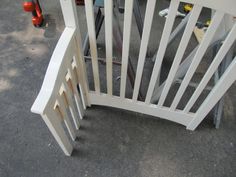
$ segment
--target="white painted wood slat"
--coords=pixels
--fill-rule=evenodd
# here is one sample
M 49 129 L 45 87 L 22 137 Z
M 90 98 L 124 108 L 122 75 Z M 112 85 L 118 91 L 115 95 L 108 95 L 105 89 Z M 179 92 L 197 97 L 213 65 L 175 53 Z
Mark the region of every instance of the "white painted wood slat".
M 45 114 L 41 115 L 44 121 L 52 134 L 61 148 L 65 154 L 65 155 L 70 156 L 72 152 L 73 148 L 62 126 L 60 118 L 59 119 L 56 113 L 52 107 L 47 107 L 47 110 L 45 110 Z
M 113 42 L 112 41 L 113 37 L 112 31 L 113 7 L 113 0 L 106 0 L 104 1 L 105 19 L 105 32 L 106 50 L 106 65 L 107 83 L 107 93 L 110 95 L 112 95 L 113 86 L 112 81 L 113 83 L 113 79 L 112 66 L 113 68 L 112 62 L 113 52 L 112 54 Z
M 66 106 L 61 98 L 61 96 L 58 96 L 57 99 L 56 104 L 56 108 L 58 112 L 59 116 L 61 116 L 62 120 L 63 119 L 66 126 L 71 137 L 74 142 L 76 138 L 75 129 L 73 127 L 69 118 L 66 110 Z
M 121 75 L 120 92 L 120 97 L 123 98 L 125 97 L 126 83 L 127 74 L 128 62 L 129 53 L 130 43 L 131 26 L 132 20 L 133 4 L 133 0 L 126 0 L 125 3 L 124 23 L 123 37 L 122 54 L 122 58 Z
M 151 77 L 145 101 L 146 104 L 149 104 L 152 96 L 153 92 L 160 70 L 164 56 L 168 43 L 171 32 L 172 26 L 173 28 L 174 21 L 177 11 L 179 5 L 179 1 L 171 1 L 169 13 L 167 17 L 167 18 L 163 31 L 160 43 L 157 54 Z
M 187 104 L 184 109 L 184 112 L 189 112 L 192 107 L 204 89 L 214 73 L 224 58 L 226 54 L 235 41 L 236 39 L 236 23 L 233 28 L 228 35 L 224 42 L 219 51 L 215 57 L 201 81 L 193 94 Z
M 67 84 L 68 84 L 72 91 L 74 97 L 75 103 L 76 101 L 76 105 L 79 115 L 79 117 L 82 119 L 84 115 L 84 112 L 80 97 L 78 93 L 78 90 L 75 82 L 75 78 L 73 74 L 74 73 L 70 71 L 72 70 L 68 70 L 68 73 L 66 79 Z
M 98 93 L 100 93 L 100 86 L 99 71 L 97 55 L 97 45 L 96 40 L 95 25 L 94 18 L 93 1 L 91 0 L 86 0 L 85 3 L 86 14 L 87 22 L 87 26 L 89 37 L 90 49 L 92 60 L 92 65 L 94 81 L 95 91 Z
M 153 19 L 154 12 L 156 3 L 156 0 L 148 0 L 147 3 L 145 17 L 144 21 L 143 34 L 145 35 L 142 35 L 141 43 L 139 52 L 138 63 L 136 73 L 135 82 L 133 92 L 133 100 L 136 101 L 137 99 L 140 87 L 140 85 L 142 77 L 143 69 L 146 57 L 147 49 L 148 44 L 150 35 L 151 27 Z
M 78 67 L 76 63 L 74 58 L 73 57 L 72 67 L 72 71 L 74 74 L 74 76 L 76 80 L 77 84 L 79 87 L 79 89 L 81 97 L 84 110 L 86 109 L 86 104 L 87 106 L 86 102 L 87 98 L 84 97 L 88 97 L 83 88 L 84 88 L 83 84 L 84 85 L 83 81 L 82 84 L 80 80 L 82 80 L 80 76 L 79 77 L 80 73 L 78 71 Z
M 195 114 L 194 118 L 189 124 L 187 127 L 187 129 L 192 130 L 194 130 L 201 122 L 209 112 L 215 105 L 225 93 L 234 82 L 235 82 L 236 78 L 236 77 L 231 77 L 236 75 L 236 57 L 235 57 L 230 65 L 224 73 L 220 79 L 214 87 L 203 103 Z
M 168 93 L 174 79 L 174 77 L 178 69 L 180 63 L 182 59 L 187 46 L 191 36 L 196 23 L 200 14 L 202 7 L 197 5 L 194 5 L 194 6 L 191 12 L 190 12 L 191 14 L 189 18 L 189 20 L 184 31 L 183 37 L 181 39 L 176 55 L 174 59 L 170 70 L 162 93 L 158 102 L 158 106 L 162 106 L 163 105 Z
M 67 105 L 69 108 L 73 121 L 77 130 L 79 129 L 80 125 L 78 120 L 79 116 L 79 115 L 75 108 L 72 98 L 73 98 L 70 90 L 67 85 L 67 83 L 63 81 L 62 88 L 60 91 L 60 94 L 63 96 L 65 104 L 67 104 Z
M 219 11 L 217 11 L 214 16 L 209 27 L 208 28 L 198 49 L 192 61 L 191 65 L 190 65 L 186 74 L 182 82 L 170 107 L 171 110 L 177 109 L 176 108 L 186 89 L 191 79 L 203 57 L 217 30 L 224 16 L 224 13 Z

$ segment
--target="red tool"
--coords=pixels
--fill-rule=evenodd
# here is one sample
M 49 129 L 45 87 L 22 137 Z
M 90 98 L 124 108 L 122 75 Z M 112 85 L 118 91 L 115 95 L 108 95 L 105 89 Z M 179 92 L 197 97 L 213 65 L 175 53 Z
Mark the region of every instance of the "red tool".
M 28 12 L 32 12 L 32 22 L 35 27 L 41 27 L 43 23 L 43 17 L 41 8 L 38 0 L 25 0 L 23 4 L 24 11 Z

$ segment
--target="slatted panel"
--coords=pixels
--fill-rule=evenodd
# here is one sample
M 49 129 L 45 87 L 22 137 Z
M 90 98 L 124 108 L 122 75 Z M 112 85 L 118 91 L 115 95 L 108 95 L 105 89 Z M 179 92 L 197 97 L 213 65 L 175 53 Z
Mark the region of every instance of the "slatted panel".
M 177 106 L 189 83 L 199 64 L 206 51 L 216 32 L 224 16 L 224 14 L 225 13 L 217 11 L 219 12 L 216 12 L 212 20 L 211 24 L 208 28 L 200 45 L 197 51 L 189 68 L 185 76 L 173 101 L 170 108 L 172 110 L 176 109 Z
M 174 78 L 185 51 L 191 36 L 196 23 L 200 14 L 202 7 L 197 5 L 195 5 L 192 10 L 190 15 L 189 20 L 186 26 L 183 36 L 181 40 L 175 57 L 169 73 L 162 93 L 159 100 L 158 105 L 158 106 L 162 106 L 163 105 L 170 88 Z
M 152 24 L 153 18 L 156 2 L 156 0 L 148 0 L 146 8 L 145 18 L 144 23 L 143 34 L 145 34 L 146 35 L 142 35 L 141 43 L 139 52 L 138 63 L 136 73 L 135 83 L 133 91 L 133 100 L 137 100 L 138 95 L 140 87 L 140 85 L 142 77 L 143 69 L 146 56 L 147 48 Z
M 86 14 L 87 22 L 87 27 L 89 36 L 90 50 L 92 59 L 92 63 L 93 75 L 94 79 L 95 91 L 98 93 L 100 93 L 100 87 L 99 70 L 98 66 L 97 51 L 96 35 L 95 30 L 94 14 L 93 7 L 93 1 L 91 0 L 86 0 L 85 3 Z
M 149 104 L 152 96 L 153 92 L 160 70 L 164 56 L 168 43 L 169 38 L 171 33 L 171 30 L 173 26 L 175 17 L 178 9 L 179 3 L 179 1 L 171 1 L 169 11 L 166 22 L 164 27 L 163 32 L 158 50 L 157 55 L 153 69 L 153 70 L 149 85 L 145 101 L 145 103 Z
M 127 74 L 128 62 L 129 53 L 130 39 L 131 28 L 132 18 L 133 4 L 133 0 L 126 0 L 125 3 L 124 23 L 123 38 L 122 55 L 122 62 L 121 75 L 120 92 L 120 97 L 123 98 L 125 97 L 126 83 Z
M 105 32 L 106 50 L 106 65 L 107 83 L 107 93 L 110 95 L 112 95 L 112 88 L 113 86 L 112 81 L 113 77 L 112 68 L 112 49 L 113 45 L 112 38 L 113 40 L 112 31 L 112 27 L 113 9 L 113 0 L 106 0 L 104 1 L 105 19 Z
M 188 112 L 192 107 L 204 89 L 214 73 L 230 48 L 232 46 L 236 39 L 236 23 L 233 28 L 225 40 L 222 46 L 207 71 L 199 84 L 194 93 L 188 102 L 184 109 L 184 112 Z

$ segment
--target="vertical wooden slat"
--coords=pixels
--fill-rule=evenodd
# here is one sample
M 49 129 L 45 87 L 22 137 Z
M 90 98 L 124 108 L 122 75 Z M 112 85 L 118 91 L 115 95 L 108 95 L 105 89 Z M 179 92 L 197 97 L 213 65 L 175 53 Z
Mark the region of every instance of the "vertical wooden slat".
M 47 107 L 47 111 L 46 109 L 45 114 L 41 115 L 47 126 L 54 137 L 61 148 L 65 154 L 65 155 L 70 156 L 72 152 L 73 148 L 62 126 L 61 121 L 56 114 L 56 112 L 51 108 Z
M 171 32 L 172 26 L 173 28 L 174 21 L 177 11 L 179 5 L 179 1 L 171 1 L 170 6 L 169 12 L 163 31 L 160 43 L 157 54 L 150 81 L 146 97 L 145 102 L 145 103 L 149 104 L 152 96 L 153 92 L 160 70 L 164 56 L 167 46 L 168 42 Z
M 201 105 L 200 107 L 195 114 L 194 118 L 193 119 L 189 124 L 187 127 L 187 129 L 192 130 L 194 130 L 200 123 L 209 112 L 220 99 L 234 82 L 235 82 L 236 78 L 235 76 L 236 74 L 236 57 L 235 57 L 230 65 L 224 73 L 220 79 L 214 87 L 210 93 Z
M 133 100 L 137 100 L 138 95 L 140 87 L 140 85 L 142 77 L 143 69 L 146 56 L 147 48 L 150 35 L 151 27 L 153 19 L 154 12 L 156 3 L 156 0 L 148 0 L 146 8 L 145 18 L 144 22 L 143 33 L 141 41 L 140 49 L 139 53 L 138 62 L 136 73 L 134 88 L 133 93 Z
M 80 96 L 79 95 L 78 90 L 75 84 L 75 79 L 73 75 L 73 71 L 72 73 L 71 70 L 68 70 L 68 72 L 67 76 L 66 81 L 68 85 L 71 89 L 74 97 L 77 109 L 79 113 L 79 117 L 82 119 L 84 115 L 84 111 L 83 106 L 81 102 Z
M 113 85 L 112 82 L 113 78 L 112 67 L 112 58 L 113 54 L 112 53 L 113 43 L 112 27 L 113 9 L 113 0 L 106 0 L 104 1 L 105 19 L 105 31 L 106 49 L 106 65 L 107 83 L 107 93 L 110 95 L 112 95 L 113 89 L 112 90 Z
M 198 86 L 188 102 L 184 109 L 184 112 L 189 112 L 192 107 L 204 89 L 214 73 L 217 69 L 220 63 L 221 63 L 225 56 L 228 51 L 235 41 L 236 39 L 236 23 L 225 40 L 219 51 L 215 57 L 215 58 L 211 64 L 208 69 Z
M 78 119 L 79 116 L 77 111 L 76 110 L 72 99 L 72 95 L 69 88 L 68 89 L 67 83 L 63 82 L 62 87 L 61 91 L 60 89 L 60 94 L 64 99 L 65 103 L 69 108 L 73 121 L 75 125 L 76 129 L 79 129 L 80 125 Z
M 187 72 L 182 82 L 170 107 L 170 111 L 171 110 L 177 109 L 176 108 L 189 83 L 199 64 L 206 51 L 216 32 L 224 16 L 224 13 L 222 12 L 217 11 L 214 16 L 212 20 L 211 24 L 208 28 L 198 49 L 196 53 L 190 66 L 189 67 Z
M 194 5 L 194 6 L 191 12 L 190 12 L 191 14 L 189 18 L 189 20 L 184 31 L 183 36 L 181 39 L 176 55 L 174 59 L 169 73 L 162 93 L 158 102 L 158 106 L 162 106 L 163 105 L 170 88 L 170 87 L 172 84 L 173 80 L 178 68 L 185 51 L 191 36 L 196 23 L 200 14 L 202 7 L 197 5 Z
M 70 120 L 69 119 L 66 109 L 66 107 L 60 96 L 58 96 L 57 99 L 56 105 L 55 109 L 59 112 L 58 113 L 64 121 L 65 124 L 72 139 L 73 140 L 77 139 L 76 138 L 75 130 L 74 129 L 72 125 Z
M 129 52 L 130 42 L 131 26 L 132 20 L 133 4 L 133 0 L 126 0 L 125 2 L 125 6 L 124 23 L 123 38 L 122 55 L 122 59 L 121 76 L 120 93 L 120 97 L 123 98 L 125 97 L 126 83 L 127 74 L 128 62 Z
M 68 71 L 66 78 L 67 83 L 68 85 L 71 89 L 73 93 L 76 104 L 77 109 L 79 113 L 79 117 L 82 119 L 84 115 L 84 112 L 80 97 L 78 93 L 78 91 L 75 81 L 74 73 L 72 72 L 71 71 L 72 68 L 71 67 Z
M 75 58 L 73 57 L 72 67 L 72 71 L 73 73 L 77 84 L 75 84 L 79 86 L 79 88 L 81 97 L 84 110 L 86 109 L 86 104 L 87 106 L 86 102 L 86 98 L 85 100 L 86 94 L 84 92 L 83 86 L 81 85 L 84 85 L 82 81 L 82 84 L 80 80 L 82 80 L 80 76 L 80 73 L 78 71 L 78 67 L 75 61 Z
M 95 90 L 98 93 L 100 93 L 100 86 L 99 71 L 97 55 L 97 47 L 96 40 L 95 25 L 94 18 L 93 1 L 91 0 L 86 0 L 85 3 L 86 14 L 87 22 L 87 27 L 89 36 L 90 48 L 91 55 L 92 59 L 92 64 L 94 80 Z
M 90 106 L 90 100 L 88 92 L 89 92 L 88 79 L 87 81 L 88 77 L 86 67 L 86 65 L 84 60 L 83 51 L 81 55 L 80 51 L 82 50 L 78 49 L 79 47 L 75 39 L 74 41 L 74 45 L 72 45 L 76 48 L 74 48 L 74 52 L 75 50 L 73 60 L 77 70 L 78 81 L 77 79 L 79 85 L 80 85 L 81 94 L 84 106 L 84 109 L 86 109 L 86 106 Z
M 87 72 L 83 54 L 82 45 L 81 35 L 80 30 L 78 17 L 77 12 L 76 5 L 74 0 L 60 0 L 61 7 L 64 19 L 65 25 L 67 27 L 72 28 L 76 28 L 76 31 L 74 39 L 74 46 L 73 44 L 75 54 L 77 55 L 76 60 L 76 62 L 80 63 L 79 67 L 80 71 L 79 71 L 81 76 L 82 88 L 84 96 L 84 101 L 86 106 L 90 106 L 89 96 L 88 92 L 89 90 L 87 76 Z

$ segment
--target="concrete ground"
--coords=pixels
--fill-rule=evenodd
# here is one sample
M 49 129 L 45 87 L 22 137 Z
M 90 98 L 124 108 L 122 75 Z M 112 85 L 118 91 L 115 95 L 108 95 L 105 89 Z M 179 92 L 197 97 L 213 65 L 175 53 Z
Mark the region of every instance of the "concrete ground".
M 78 138 L 74 145 L 75 149 L 71 157 L 65 156 L 50 133 L 45 124 L 39 116 L 30 112 L 30 108 L 39 91 L 52 52 L 63 29 L 63 20 L 58 1 L 42 1 L 44 13 L 47 18 L 47 26 L 41 29 L 32 28 L 30 14 L 22 12 L 21 2 L 16 1 L 2 0 L 0 7 L 0 111 L 0 177 L 44 177 L 48 176 L 55 177 L 70 177 L 74 176 L 95 177 L 182 177 L 236 177 L 236 124 L 234 104 L 236 104 L 235 84 L 227 93 L 224 108 L 224 117 L 220 129 L 215 129 L 212 123 L 212 115 L 208 116 L 194 132 L 188 131 L 182 126 L 165 120 L 153 118 L 149 116 L 111 108 L 95 106 L 88 109 L 78 134 Z M 157 8 L 168 7 L 168 2 L 163 0 Z M 163 25 L 164 20 L 152 24 L 156 27 Z M 146 8 L 142 0 L 142 12 Z M 160 29 L 154 28 L 160 34 Z M 131 50 L 136 51 L 134 46 Z

